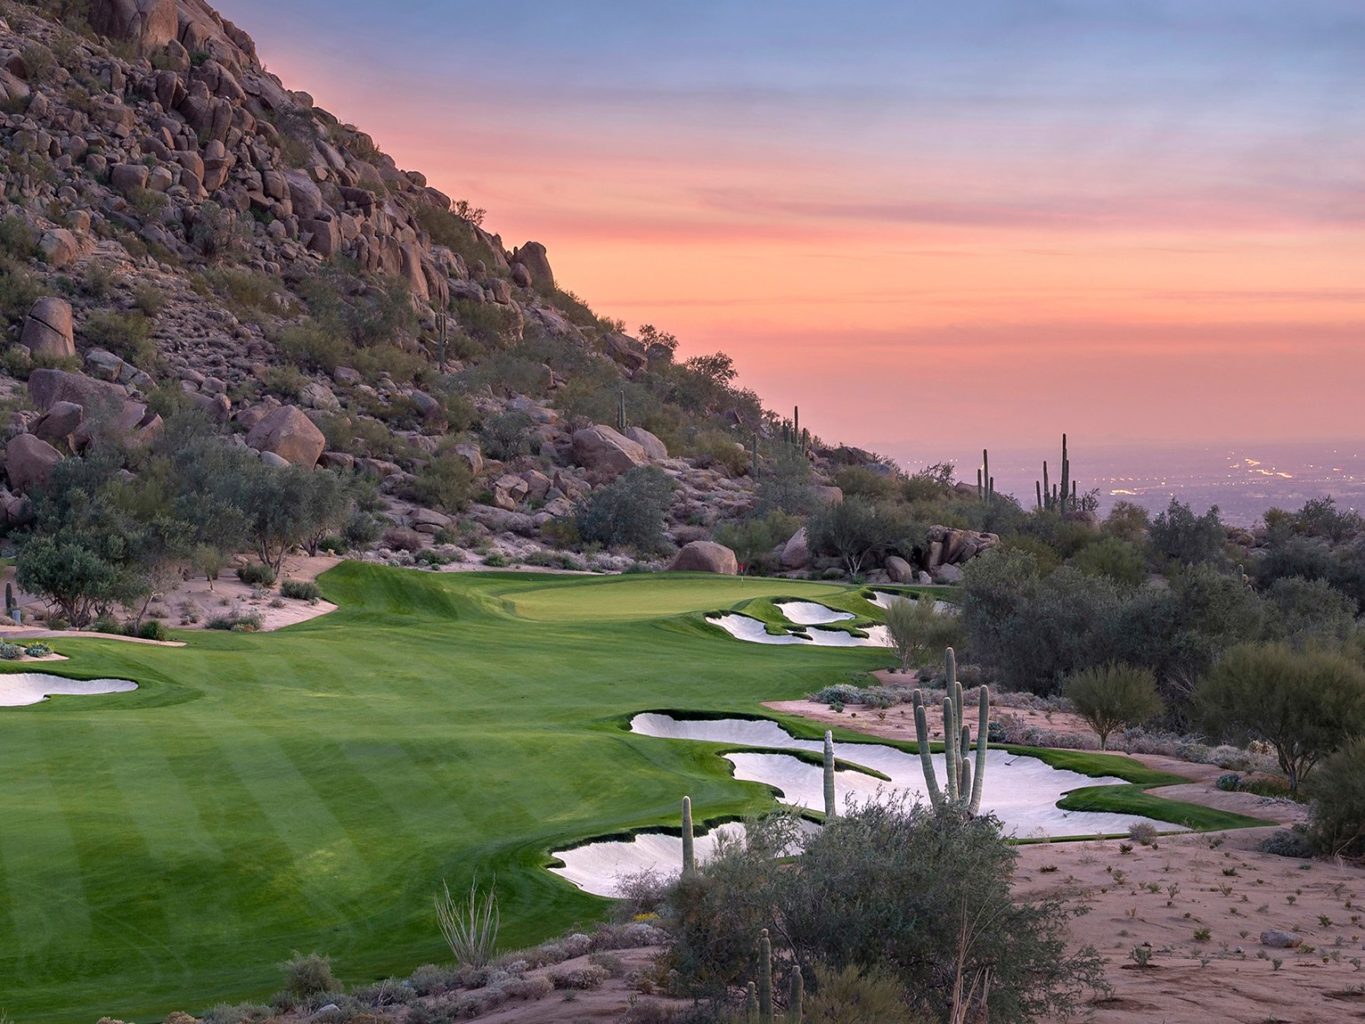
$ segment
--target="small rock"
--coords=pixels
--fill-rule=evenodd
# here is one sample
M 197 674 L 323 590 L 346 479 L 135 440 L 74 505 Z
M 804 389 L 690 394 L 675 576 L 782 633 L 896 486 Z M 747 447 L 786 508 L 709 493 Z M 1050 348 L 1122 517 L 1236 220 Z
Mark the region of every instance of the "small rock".
M 1274 948 L 1294 948 L 1300 946 L 1303 940 L 1301 936 L 1293 932 L 1278 930 L 1268 930 L 1261 933 L 1260 940 L 1262 945 Z

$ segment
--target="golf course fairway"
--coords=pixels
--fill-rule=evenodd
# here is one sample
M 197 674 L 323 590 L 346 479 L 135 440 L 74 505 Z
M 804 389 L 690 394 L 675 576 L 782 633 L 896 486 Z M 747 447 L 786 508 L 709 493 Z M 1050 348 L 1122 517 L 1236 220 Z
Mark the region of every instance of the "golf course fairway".
M 528 944 L 600 915 L 606 905 L 544 870 L 547 850 L 591 836 L 677 818 L 679 797 L 690 791 L 703 817 L 754 811 L 771 803 L 763 786 L 730 780 L 725 762 L 689 744 L 664 744 L 622 730 L 622 716 L 657 706 L 757 712 L 759 700 L 797 697 L 854 670 L 887 664 L 887 651 L 779 649 L 740 643 L 703 624 L 701 614 L 763 596 L 856 597 L 856 591 L 836 584 L 677 575 L 579 576 L 432 573 L 345 562 L 319 581 L 338 611 L 276 633 L 181 632 L 189 646 L 173 648 L 73 637 L 57 641 L 63 676 L 135 679 L 138 691 L 64 698 L 0 712 L 0 1013 L 23 1022 L 93 1020 L 105 1013 L 131 1020 L 159 1020 L 171 1009 L 201 1010 L 220 1000 L 263 1000 L 280 988 L 279 964 L 295 950 L 330 953 L 343 982 L 358 983 L 446 957 L 430 904 L 443 878 L 455 889 L 497 879 L 505 945 Z
M 705 622 L 702 614 L 776 596 L 822 601 L 866 614 L 869 607 L 854 587 L 786 580 L 646 574 L 607 577 L 422 572 L 347 561 L 319 579 L 337 611 L 275 633 L 180 632 L 187 647 L 161 647 L 73 636 L 57 640 L 63 676 L 135 680 L 135 692 L 67 697 L 0 711 L 0 1013 L 24 1024 L 93 1020 L 106 1013 L 129 1021 L 159 1021 L 172 1009 L 200 1011 L 220 1001 L 265 1000 L 281 986 L 279 965 L 295 951 L 330 953 L 341 981 L 353 985 L 447 958 L 430 903 L 443 878 L 458 893 L 474 878 L 497 885 L 504 948 L 533 943 L 600 916 L 609 905 L 545 870 L 549 850 L 637 827 L 677 823 L 680 796 L 691 793 L 700 820 L 759 811 L 773 803 L 766 787 L 734 780 L 713 747 L 631 734 L 624 725 L 636 712 L 665 708 L 745 714 L 761 712 L 760 701 L 795 698 L 891 660 L 886 649 L 763 646 L 736 641 Z M 1136 763 L 1105 755 L 1096 775 Z M 1139 772 L 1127 781 L 1155 785 Z

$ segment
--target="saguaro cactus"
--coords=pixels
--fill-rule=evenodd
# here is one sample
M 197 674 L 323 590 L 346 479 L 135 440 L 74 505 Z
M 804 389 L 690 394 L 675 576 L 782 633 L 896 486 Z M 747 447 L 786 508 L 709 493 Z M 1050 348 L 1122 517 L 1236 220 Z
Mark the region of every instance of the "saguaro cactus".
M 759 1024 L 759 1012 L 756 985 L 751 981 L 747 984 L 746 995 L 745 1018 L 749 1024 Z
M 760 935 L 758 957 L 758 980 L 757 978 L 759 1016 L 762 1024 L 773 1024 L 772 959 L 771 943 L 768 930 L 763 928 Z
M 973 816 L 979 812 L 988 750 L 989 692 L 986 686 L 979 687 L 978 696 L 979 714 L 975 772 L 970 763 L 971 735 L 969 726 L 962 722 L 964 702 L 963 688 L 957 680 L 955 653 L 951 647 L 946 649 L 946 692 L 943 703 L 945 766 L 945 785 L 940 789 L 931 757 L 927 713 L 922 693 L 917 689 L 912 698 L 918 747 L 930 802 L 936 808 L 951 807 Z
M 826 819 L 830 820 L 837 816 L 837 804 L 835 784 L 835 765 L 833 747 L 832 731 L 827 730 L 824 738 L 823 761 L 823 786 L 824 808 Z
M 626 417 L 626 400 L 623 388 L 618 393 L 617 421 L 616 428 L 618 432 L 624 434 L 627 428 Z
M 787 1018 L 788 1024 L 802 1024 L 804 993 L 804 981 L 799 964 L 793 964 L 789 985 Z
M 695 855 L 692 807 L 690 796 L 683 796 L 682 801 L 682 869 L 684 877 L 695 872 Z

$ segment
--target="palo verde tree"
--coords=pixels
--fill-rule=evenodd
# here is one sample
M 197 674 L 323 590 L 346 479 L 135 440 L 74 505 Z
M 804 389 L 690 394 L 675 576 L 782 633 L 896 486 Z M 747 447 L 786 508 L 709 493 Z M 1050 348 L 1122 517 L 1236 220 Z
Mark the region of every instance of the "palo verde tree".
M 1365 670 L 1342 655 L 1319 652 L 1299 652 L 1282 645 L 1241 645 L 1228 651 L 1195 691 L 1196 704 L 1206 728 L 1213 735 L 1239 742 L 1258 740 L 1271 745 L 1293 793 L 1316 763 L 1365 733 Z
M 1078 713 L 1097 734 L 1101 750 L 1106 750 L 1109 738 L 1119 728 L 1144 723 L 1159 714 L 1164 706 L 1158 692 L 1155 675 L 1150 669 L 1124 664 L 1111 663 L 1101 666 L 1095 666 L 1076 672 L 1067 679 L 1063 691 Z

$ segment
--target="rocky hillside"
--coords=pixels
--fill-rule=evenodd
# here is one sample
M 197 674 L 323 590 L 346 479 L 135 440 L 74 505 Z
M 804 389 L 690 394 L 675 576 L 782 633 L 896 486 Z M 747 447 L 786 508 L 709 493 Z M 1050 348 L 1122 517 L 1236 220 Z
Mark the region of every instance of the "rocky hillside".
M 400 169 L 372 140 L 264 70 L 250 36 L 199 0 L 9 0 L 0 4 L 0 156 L 6 207 L 0 226 L 0 310 L 8 331 L 0 387 L 8 411 L 3 507 L 9 523 L 23 522 L 26 495 L 57 462 L 107 435 L 136 446 L 186 409 L 197 409 L 265 460 L 363 474 L 377 481 L 390 527 L 383 556 L 405 559 L 434 538 L 501 559 L 572 545 L 583 501 L 595 490 L 638 466 L 655 465 L 674 482 L 664 522 L 671 547 L 705 539 L 717 522 L 741 517 L 759 505 L 760 469 L 782 475 L 789 451 L 799 452 L 803 493 L 826 501 L 838 495 L 829 478 L 841 465 L 888 469 L 865 451 L 826 448 L 734 384 L 734 368 L 723 355 L 675 361 L 676 340 L 649 327 L 634 338 L 558 286 L 544 246 L 531 240 L 511 250 L 481 226 L 482 212 L 433 188 L 420 172 Z M 799 542 L 789 552 L 786 568 L 802 568 Z

